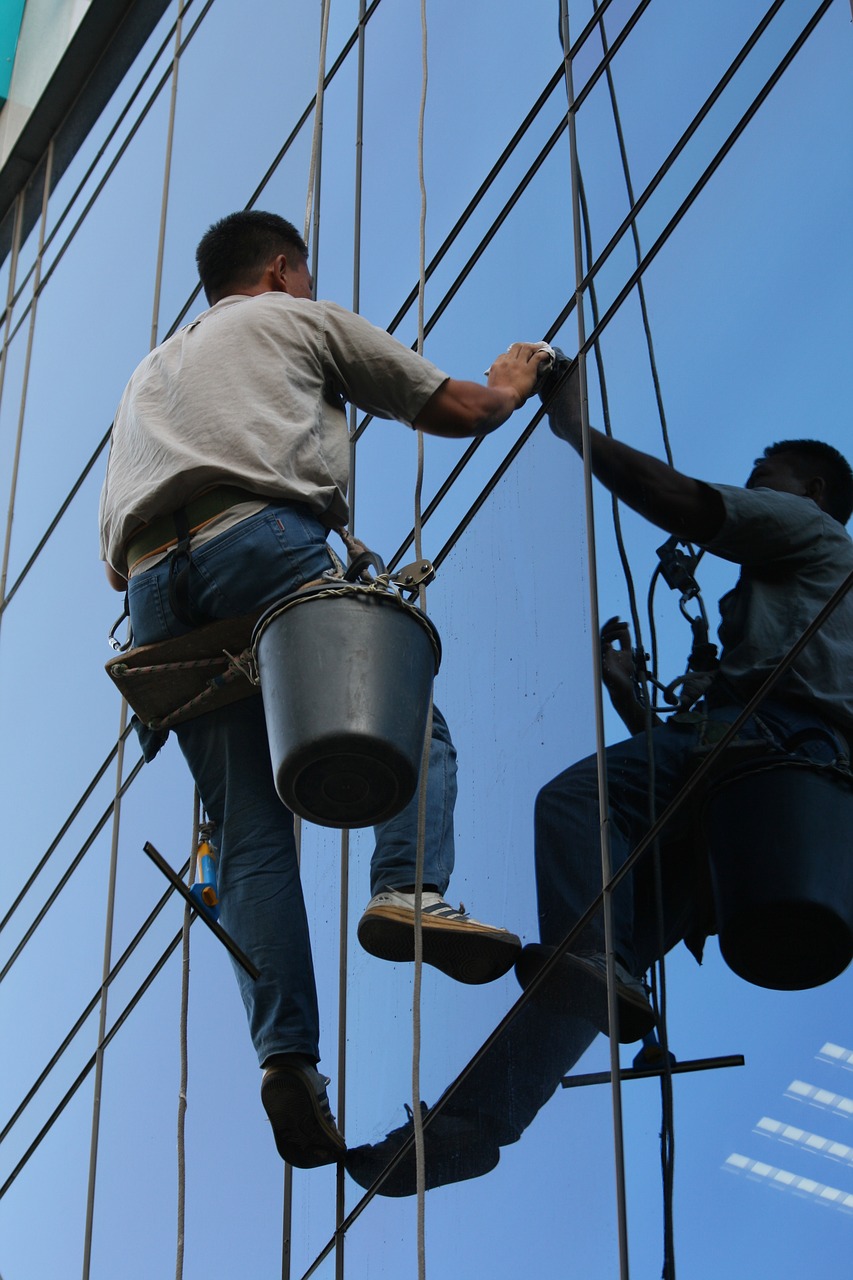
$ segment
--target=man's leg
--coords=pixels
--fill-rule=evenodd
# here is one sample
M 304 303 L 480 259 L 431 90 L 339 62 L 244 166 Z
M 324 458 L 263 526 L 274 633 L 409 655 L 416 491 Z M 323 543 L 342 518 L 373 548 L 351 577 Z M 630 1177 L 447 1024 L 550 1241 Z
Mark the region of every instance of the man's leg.
M 599 808 L 596 759 L 592 756 L 565 771 L 542 789 L 536 805 L 536 866 L 542 945 L 526 948 L 518 966 L 519 978 L 527 986 L 553 951 L 577 925 L 602 887 Z M 613 939 L 620 1020 L 619 1038 L 627 1043 L 640 1038 L 654 1027 L 654 1015 L 640 979 L 651 960 L 677 940 L 669 926 L 688 917 L 684 902 L 669 900 L 673 920 L 663 921 L 664 945 L 648 945 L 659 936 L 654 921 L 643 919 L 636 935 L 635 873 L 625 878 L 612 894 Z M 600 906 L 572 943 L 553 976 L 543 982 L 534 997 L 553 1011 L 580 1014 L 606 1033 L 609 1029 L 603 911 Z M 649 751 L 643 734 L 606 749 L 611 870 L 615 875 L 651 825 Z M 694 725 L 664 726 L 653 731 L 655 815 L 661 814 L 689 773 L 689 760 L 699 732 Z M 683 840 L 688 832 L 688 815 L 682 811 L 665 829 L 663 843 Z M 643 874 L 651 867 L 651 848 L 642 860 Z
M 218 879 L 223 925 L 262 973 L 255 981 L 238 964 L 234 966 L 260 1065 L 276 1054 L 297 1053 L 319 1060 L 319 1022 L 308 928 L 293 834 L 293 819 L 275 791 L 266 737 L 262 699 L 256 695 L 181 725 L 176 732 L 210 820 L 216 824 L 213 840 L 218 852 Z
M 254 696 L 183 724 L 176 731 L 209 818 L 217 824 L 218 874 L 223 925 L 262 972 L 257 982 L 235 966 L 253 1041 L 261 1065 L 267 1067 L 262 1084 L 262 1101 L 271 1121 L 278 1151 L 286 1160 L 305 1168 L 341 1159 L 345 1146 L 335 1127 L 326 1096 L 326 1079 L 314 1069 L 319 1057 L 317 1003 L 308 930 L 294 841 L 292 817 L 275 792 L 261 697 Z M 322 526 L 302 508 L 290 505 L 268 509 L 238 524 L 194 553 L 189 583 L 190 604 L 197 615 L 213 619 L 239 615 L 277 599 L 321 574 L 331 563 Z M 130 581 L 131 614 L 136 642 L 146 644 L 190 629 L 173 616 L 169 601 L 167 562 Z
M 456 799 L 456 754 L 445 719 L 434 707 L 427 776 L 423 866 L 423 960 L 461 982 L 476 984 L 492 981 L 509 971 L 520 949 L 519 938 L 503 929 L 485 925 L 443 901 L 455 860 L 453 818 Z M 376 845 L 371 865 L 371 900 L 358 926 L 360 944 L 372 954 L 387 960 L 408 961 L 414 958 L 414 895 L 418 841 L 419 788 L 404 811 L 375 828 Z
M 445 1104 L 440 1098 L 437 1113 L 424 1132 L 425 1187 L 429 1189 L 484 1175 L 498 1164 L 500 1147 L 516 1142 L 595 1038 L 597 1029 L 584 1019 L 569 1016 L 555 1017 L 529 999 L 475 1066 L 457 1086 Z M 351 1148 L 346 1159 L 347 1170 L 362 1187 L 370 1187 L 413 1134 L 412 1118 L 378 1143 Z M 412 1148 L 383 1181 L 378 1193 L 388 1196 L 406 1196 L 416 1194 L 416 1157 Z
M 543 787 L 536 799 L 534 817 L 536 879 L 541 943 L 557 946 L 578 921 L 601 890 L 602 874 L 597 763 L 594 755 L 568 768 Z M 623 964 L 633 971 L 633 896 L 630 876 L 612 894 L 612 910 L 616 951 Z M 613 872 L 619 869 L 632 847 L 632 827 L 640 831 L 648 820 L 632 811 L 612 816 L 610 845 Z M 599 909 L 571 946 L 572 953 L 603 953 L 605 949 L 603 912 Z M 618 799 L 621 810 L 630 803 L 631 794 L 620 792 Z M 645 783 L 648 777 L 644 761 L 638 763 Z M 615 778 L 611 785 L 611 813 L 614 807 Z
M 446 721 L 438 708 L 434 706 L 427 781 L 424 849 L 423 882 L 441 895 L 447 890 L 455 862 L 454 813 L 457 795 L 457 756 Z M 371 863 L 371 896 L 387 889 L 413 889 L 415 878 L 418 832 L 419 786 L 408 804 L 397 816 L 375 827 L 376 844 Z
M 266 1068 L 260 1092 L 280 1156 L 298 1167 L 311 1168 L 341 1159 L 346 1148 L 332 1117 L 326 1093 L 327 1078 L 315 1070 L 319 1057 L 319 1019 L 310 942 L 295 846 L 292 816 L 280 801 L 274 787 L 261 697 L 251 697 L 182 725 L 176 730 L 208 816 L 216 825 L 213 838 L 218 850 L 218 877 L 222 924 L 261 972 L 255 981 L 238 964 L 234 966 L 259 1064 Z

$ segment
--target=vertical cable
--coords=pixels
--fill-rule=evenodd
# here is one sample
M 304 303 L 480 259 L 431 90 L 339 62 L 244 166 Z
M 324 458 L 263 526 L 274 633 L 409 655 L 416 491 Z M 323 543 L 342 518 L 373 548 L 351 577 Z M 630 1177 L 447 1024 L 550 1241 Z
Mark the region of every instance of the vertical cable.
M 110 866 L 105 933 L 102 995 L 100 1005 L 98 1043 L 96 1058 L 83 1268 L 82 1280 L 89 1280 L 91 1261 L 93 1221 L 100 1125 L 101 1096 L 104 1064 L 104 1052 L 108 999 L 107 979 L 111 968 L 112 937 L 115 907 L 116 874 L 121 816 L 121 796 L 125 738 L 128 718 L 128 706 L 123 698 L 120 714 L 116 791 L 112 824 Z M 172 98 L 167 127 L 166 151 L 157 258 L 155 269 L 151 348 L 156 344 L 159 305 L 165 244 L 165 234 L 175 115 L 177 78 L 180 52 L 180 31 L 184 0 L 178 0 L 175 53 L 172 70 L 173 80 Z M 183 1202 L 183 1166 L 179 1170 L 179 1203 Z M 181 1221 L 179 1255 L 182 1266 L 183 1225 Z
M 182 927 L 181 993 L 179 1024 L 180 1075 L 177 1120 L 177 1197 L 176 1220 L 176 1280 L 182 1280 L 184 1263 L 186 1194 L 185 1121 L 188 1102 L 188 1025 L 191 916 L 189 906 L 185 903 Z M 150 340 L 152 351 L 158 342 L 159 315 L 175 124 L 180 61 L 184 0 L 178 0 L 169 112 L 166 144 L 157 259 Z M 195 877 L 201 806 L 198 790 L 194 788 L 192 841 L 188 882 L 191 886 Z
M 615 982 L 611 891 L 606 889 L 612 875 L 601 679 L 600 624 L 598 608 L 598 589 L 587 387 L 584 347 L 585 343 L 584 301 L 581 283 L 584 277 L 579 190 L 579 169 L 572 66 L 570 55 L 568 0 L 561 0 L 561 28 L 568 107 L 574 251 L 576 278 L 576 308 L 579 350 L 578 367 L 581 402 L 582 437 L 590 607 L 590 622 L 593 639 L 593 676 L 601 842 L 602 881 L 605 888 L 603 903 L 607 973 L 608 1013 L 611 1032 L 609 1039 L 612 1085 L 612 1097 L 620 1280 L 628 1280 L 629 1275 L 619 1048 L 616 1032 L 618 1016 Z
M 190 927 L 192 922 L 190 906 L 185 902 L 182 929 L 181 995 L 179 1033 L 180 1077 L 177 1124 L 177 1162 L 178 1166 L 176 1232 L 176 1280 L 182 1280 L 185 1244 L 185 1217 L 186 1195 L 185 1158 L 186 1120 L 188 1084 L 188 1017 L 190 961 Z M 201 803 L 197 787 L 194 791 L 192 835 L 187 882 L 191 888 L 195 879 L 200 831 Z
M 315 239 L 312 248 L 316 295 L 316 277 L 318 269 L 319 203 L 326 58 L 330 5 L 330 0 L 321 0 L 321 25 L 314 121 L 307 188 L 306 208 L 303 239 L 308 245 L 312 221 L 312 207 L 315 235 Z
M 282 1255 L 281 1280 L 290 1280 L 291 1272 L 292 1240 L 292 1207 L 293 1185 L 293 1168 L 288 1162 L 284 1164 L 283 1199 L 282 1242 Z
M 49 199 L 51 187 L 54 147 L 54 140 L 52 136 L 46 152 L 44 181 L 38 246 L 33 284 L 33 291 L 29 322 L 21 395 L 10 485 L 10 491 L 2 561 L 0 568 L 0 600 L 4 600 L 5 596 L 21 451 L 34 337 L 38 306 Z M 17 238 L 20 242 L 21 231 L 19 222 L 17 229 Z
M 341 833 L 341 860 L 337 1059 L 338 1077 L 336 1112 L 339 1131 L 346 1136 L 347 1048 L 348 918 L 349 908 L 350 832 L 344 829 Z M 363 151 L 366 0 L 360 0 L 358 26 L 358 55 L 356 101 L 353 261 L 352 310 L 358 314 L 360 308 L 361 251 L 363 176 Z M 338 1164 L 336 1178 L 336 1233 L 335 1280 L 344 1280 L 345 1238 L 340 1228 L 346 1214 L 346 1172 L 343 1164 Z M 349 406 L 349 472 L 348 495 L 350 532 L 355 536 L 356 439 L 357 411 L 354 405 Z
M 426 1269 L 425 1248 L 425 1161 L 420 1082 L 421 1031 L 421 997 L 423 961 L 422 906 L 427 787 L 432 725 L 432 696 L 429 706 L 420 774 L 415 882 L 412 1078 L 412 1104 L 414 1123 L 417 1204 L 417 1240 L 418 1280 L 425 1280 Z M 424 337 L 425 284 L 425 254 L 427 198 L 424 165 L 424 131 L 428 81 L 428 40 L 426 0 L 420 0 L 421 32 L 422 80 L 418 127 L 418 170 L 420 193 L 419 243 L 419 270 L 417 320 L 418 326 L 417 353 L 423 355 Z M 417 430 L 417 474 L 414 497 L 414 529 L 416 558 L 422 559 L 422 523 L 421 502 L 424 468 L 424 432 Z M 425 610 L 425 587 L 422 583 L 419 587 L 419 604 Z
M 663 1280 L 675 1280 L 675 1251 L 673 1209 L 675 1144 L 673 1087 L 667 1023 L 667 991 L 663 910 L 663 888 L 660 839 L 655 839 L 652 849 L 652 865 L 654 885 L 658 950 L 657 977 L 653 982 L 655 1002 L 658 1018 L 663 1072 L 660 1080 L 662 1113 L 661 1136 L 661 1160 L 663 1187 Z M 638 294 L 664 448 L 669 465 L 674 464 L 646 300 L 644 280 L 641 275 L 637 282 Z M 636 202 L 610 61 L 607 61 L 606 76 L 629 205 L 632 209 Z M 649 771 L 648 803 L 649 822 L 652 827 L 657 817 L 656 794 L 656 768 L 652 734 L 654 719 L 652 711 L 649 684 L 646 678 L 645 725 Z M 643 260 L 637 220 L 632 218 L 631 229 L 637 265 Z M 642 655 L 644 648 L 639 629 L 639 620 L 635 605 L 634 621 L 637 651 Z M 608 47 L 603 12 L 599 24 L 603 53 L 607 55 Z M 594 13 L 599 14 L 599 0 L 593 0 Z M 614 513 L 618 505 L 614 498 Z
M 363 159 L 364 99 L 366 28 L 366 0 L 360 0 L 359 5 L 355 164 L 353 273 L 352 310 L 360 313 L 361 256 L 362 246 Z M 357 406 L 350 404 L 349 411 L 350 445 L 348 498 L 350 531 L 355 535 L 356 523 L 356 480 Z
M 281 1280 L 290 1280 L 293 1232 L 293 1167 L 285 1161 L 283 1175 L 282 1249 Z M 293 821 L 297 866 L 301 873 L 302 831 L 302 818 L 294 813 Z
M 159 314 L 162 283 L 162 273 L 172 160 L 172 153 L 177 100 L 184 0 L 178 0 L 178 12 L 175 27 L 175 43 L 172 67 L 172 78 L 162 193 L 157 265 L 155 273 L 155 281 L 150 342 L 150 349 L 154 349 L 158 342 Z
M 116 760 L 116 786 L 111 834 L 109 873 L 103 955 L 103 966 L 93 1092 L 93 1107 L 90 1146 L 82 1278 L 89 1280 L 91 1260 L 95 1191 L 99 1143 L 101 1102 L 108 999 L 108 981 L 111 969 L 112 934 L 114 921 L 121 800 L 128 703 L 122 698 L 120 714 L 119 742 Z
M 620 114 L 616 98 L 611 61 L 607 58 L 608 45 L 603 12 L 598 20 L 602 48 L 606 61 L 606 78 L 629 205 L 632 210 L 636 202 Z M 645 293 L 644 281 L 641 276 L 637 283 L 639 300 L 662 436 L 668 462 L 672 465 L 673 460 L 651 329 Z M 636 218 L 631 220 L 631 230 L 635 251 L 636 263 L 640 263 L 642 259 L 642 250 Z M 593 0 L 593 11 L 599 16 L 600 0 Z
M 660 1034 L 661 1049 L 664 1056 L 661 1080 L 662 1100 L 661 1151 L 664 1189 L 664 1257 L 663 1280 L 674 1280 L 674 1235 L 672 1221 L 672 1199 L 674 1164 L 674 1144 L 672 1078 L 668 1047 L 664 951 L 662 883 L 660 861 L 660 841 L 655 839 L 652 851 L 652 858 L 660 974 L 659 998 L 653 968 L 652 987 Z M 623 536 L 618 499 L 611 494 L 611 504 L 614 532 L 627 590 L 637 652 L 642 655 L 645 648 L 633 577 Z M 656 772 L 651 733 L 654 723 L 648 678 L 643 673 L 640 677 L 646 692 L 645 711 L 645 728 L 648 758 L 648 811 L 650 828 L 656 820 L 655 780 Z M 593 344 L 599 378 L 604 428 L 607 435 L 612 436 L 607 385 L 600 341 L 597 337 Z M 579 179 L 579 190 L 583 222 L 587 264 L 593 260 L 589 213 L 585 199 L 583 182 Z M 590 279 L 589 293 L 593 323 L 596 328 L 600 322 L 595 281 Z M 649 603 L 653 637 L 654 632 L 650 598 Z M 653 638 L 652 650 L 656 653 L 656 645 Z
M 350 832 L 342 829 L 341 836 L 341 873 L 339 903 L 339 947 L 337 1056 L 338 1078 L 336 1112 L 338 1130 L 345 1138 L 346 1132 L 346 1100 L 347 1036 L 348 924 Z M 344 1280 L 345 1235 L 339 1229 L 346 1212 L 346 1172 L 343 1163 L 339 1162 L 336 1169 L 335 1221 L 336 1225 L 335 1274 L 336 1280 Z
M 25 193 L 23 189 L 16 196 L 12 236 L 9 273 L 5 311 L 5 320 L 2 350 L 0 357 L 0 405 L 1 407 L 8 357 L 13 308 L 15 303 L 17 270 L 22 233 Z M 0 601 L 5 597 L 6 575 L 4 571 L 0 588 Z

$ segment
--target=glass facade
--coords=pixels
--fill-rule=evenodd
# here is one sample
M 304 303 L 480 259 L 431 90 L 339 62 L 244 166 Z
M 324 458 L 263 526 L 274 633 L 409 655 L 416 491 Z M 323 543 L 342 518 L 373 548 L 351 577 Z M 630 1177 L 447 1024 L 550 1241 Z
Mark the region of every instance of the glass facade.
M 418 1274 L 418 1197 L 371 1196 L 334 1168 L 285 1179 L 258 1096 L 260 1079 L 227 955 L 206 929 L 191 929 L 185 1164 L 179 1178 L 175 1149 L 181 1073 L 181 905 L 142 851 L 148 840 L 178 869 L 192 849 L 193 787 L 174 739 L 143 769 L 133 734 L 116 756 L 121 703 L 101 667 L 112 655 L 105 638 L 122 606 L 97 561 L 97 509 L 111 419 L 130 373 L 155 342 L 200 310 L 193 250 L 213 219 L 251 204 L 308 223 L 316 291 L 416 343 L 421 203 L 418 162 L 424 36 L 417 6 L 345 0 L 329 6 L 321 132 L 313 127 L 323 9 L 317 3 L 171 3 L 58 182 L 47 150 L 21 199 L 41 202 L 42 215 L 21 238 L 8 209 L 0 399 L 0 482 L 5 522 L 0 640 L 4 839 L 0 939 L 0 1270 L 4 1276 L 158 1277 L 174 1265 L 184 1185 L 183 1275 L 399 1277 Z M 817 435 L 849 453 L 851 126 L 847 5 L 800 0 L 695 5 L 570 3 L 574 116 L 596 297 L 584 286 L 587 368 L 590 420 L 623 440 L 662 457 L 665 451 L 635 275 L 641 274 L 674 464 L 687 475 L 739 485 L 770 441 Z M 534 417 L 534 400 L 467 457 L 468 441 L 426 440 L 423 552 L 440 566 L 426 601 L 445 648 L 435 693 L 460 752 L 455 871 L 447 898 L 535 943 L 538 938 L 532 811 L 540 787 L 596 748 L 596 620 L 631 613 L 608 494 L 595 484 L 589 518 L 581 462 Z M 682 945 L 666 958 L 667 1041 L 679 1064 L 742 1055 L 746 1064 L 673 1075 L 673 1252 L 682 1276 L 799 1276 L 848 1256 L 853 1218 L 851 972 L 811 991 L 770 991 L 736 978 L 710 938 L 701 970 Z M 578 349 L 570 148 L 557 4 L 462 6 L 434 0 L 426 6 L 428 83 L 422 136 L 426 216 L 425 354 L 454 377 L 476 379 L 511 342 L 548 337 L 572 356 Z M 544 1088 L 564 1024 L 539 1016 L 524 1036 L 492 1045 L 488 1083 L 515 1135 L 488 1173 L 426 1192 L 424 1266 L 434 1276 L 581 1278 L 660 1274 L 664 1249 L 661 1082 L 629 1075 L 616 1097 L 608 1082 Z M 412 1107 L 413 1027 L 420 1028 L 419 1097 L 434 1105 L 521 996 L 514 973 L 488 986 L 460 986 L 427 966 L 416 1020 L 411 966 L 376 961 L 357 946 L 356 924 L 368 898 L 372 833 L 303 826 L 300 862 L 315 957 L 329 1098 L 351 1145 L 379 1142 Z M 410 561 L 417 455 L 409 429 L 375 419 L 355 444 L 354 531 L 387 560 Z M 656 656 L 663 684 L 683 671 L 692 636 L 674 595 L 655 579 Z M 629 576 L 643 615 L 663 533 L 622 509 Z M 697 572 L 713 629 L 716 600 L 735 582 L 736 566 L 707 555 Z M 599 1034 L 571 1072 L 610 1074 L 610 1042 Z M 625 733 L 608 704 L 600 727 L 609 744 Z M 640 1044 L 619 1046 L 621 1069 L 629 1072 Z M 641 270 L 627 215 L 636 205 Z

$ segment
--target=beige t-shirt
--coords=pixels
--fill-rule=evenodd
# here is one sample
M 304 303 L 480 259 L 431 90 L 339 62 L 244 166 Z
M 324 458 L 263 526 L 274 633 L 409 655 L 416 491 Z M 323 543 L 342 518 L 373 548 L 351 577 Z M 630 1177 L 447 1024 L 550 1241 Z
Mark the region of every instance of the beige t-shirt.
M 206 489 L 219 484 L 235 485 L 260 498 L 305 502 L 329 527 L 346 524 L 349 445 L 344 399 L 373 414 L 410 424 L 448 375 L 369 322 L 331 302 L 317 302 L 270 292 L 255 296 L 236 295 L 221 300 L 150 353 L 133 374 L 117 411 L 100 505 L 101 556 L 123 575 L 126 571 L 125 548 L 132 533 L 159 516 L 169 514 Z

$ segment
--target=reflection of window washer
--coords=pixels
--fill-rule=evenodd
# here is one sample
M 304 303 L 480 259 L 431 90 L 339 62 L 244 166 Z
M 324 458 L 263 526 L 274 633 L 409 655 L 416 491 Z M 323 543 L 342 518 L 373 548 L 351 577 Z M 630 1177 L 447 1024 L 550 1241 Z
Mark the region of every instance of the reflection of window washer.
M 542 344 L 517 344 L 491 364 L 487 385 L 456 381 L 365 320 L 331 303 L 313 301 L 306 246 L 294 228 L 278 216 L 255 211 L 232 214 L 207 231 L 196 254 L 209 309 L 150 353 L 133 375 L 117 412 L 100 512 L 102 551 L 111 585 L 127 590 L 134 640 L 141 645 L 183 634 L 209 621 L 251 613 L 319 577 L 333 564 L 326 534 L 346 524 L 349 447 L 344 398 L 367 411 L 446 437 L 480 436 L 501 425 L 531 395 L 547 353 Z M 324 1077 L 317 1072 L 319 1023 L 309 939 L 290 815 L 274 789 L 261 699 L 255 696 L 187 721 L 175 730 L 218 838 L 218 888 L 223 926 L 262 971 L 256 983 L 237 970 L 255 1048 L 265 1073 L 261 1095 L 282 1157 L 308 1168 L 340 1159 L 345 1147 L 329 1110 Z M 441 900 L 452 872 L 455 755 L 445 721 L 435 712 L 428 779 L 424 893 L 424 959 L 461 981 L 490 981 L 510 968 L 520 945 L 512 933 L 478 923 Z M 378 829 L 368 909 L 372 953 L 397 959 L 412 937 L 418 797 L 407 809 Z
M 613 494 L 658 526 L 741 566 L 739 582 L 720 602 L 722 651 L 718 667 L 698 706 L 652 728 L 656 812 L 660 814 L 685 781 L 700 749 L 719 738 L 853 568 L 853 542 L 844 527 L 853 509 L 853 477 L 848 463 L 832 446 L 812 441 L 789 441 L 771 446 L 755 464 L 745 489 L 707 483 L 682 475 L 664 463 L 594 430 L 590 433 L 592 472 Z M 517 1139 L 599 1031 L 608 1032 L 603 923 L 600 911 L 578 940 L 575 954 L 565 956 L 424 1131 L 427 1187 L 484 1174 L 497 1164 L 499 1147 Z M 535 847 L 541 942 L 525 948 L 515 968 L 525 986 L 601 891 L 600 825 L 596 760 L 594 756 L 567 769 L 542 789 L 535 808 Z M 853 593 L 849 591 L 742 731 L 743 738 L 767 740 L 773 748 L 849 769 L 853 724 Z M 617 709 L 635 737 L 606 749 L 612 866 L 617 871 L 649 828 L 649 767 L 644 709 L 635 698 L 637 683 L 628 627 L 614 618 L 602 628 L 603 677 Z M 654 1016 L 641 977 L 659 951 L 655 914 L 640 874 L 625 879 L 612 895 L 621 1041 L 639 1039 L 654 1026 Z M 665 948 L 685 937 L 699 951 L 705 919 L 696 917 L 694 867 L 664 858 Z M 581 452 L 581 425 L 577 375 L 562 355 L 542 392 L 553 432 Z M 351 1149 L 346 1165 L 361 1185 L 369 1186 L 412 1132 L 411 1120 L 378 1145 Z M 401 1161 L 383 1187 L 384 1195 L 415 1193 L 414 1157 Z M 662 840 L 686 851 L 684 814 L 666 827 Z
M 677 714 L 652 730 L 656 812 L 660 814 L 685 781 L 700 749 L 713 743 L 765 680 L 853 567 L 853 543 L 843 526 L 853 510 L 853 478 L 848 464 L 832 446 L 812 441 L 787 441 L 770 446 L 756 463 L 744 489 L 705 483 L 683 475 L 662 462 L 593 430 L 590 437 L 592 471 L 611 493 L 667 532 L 741 565 L 740 581 L 721 601 L 721 660 L 695 709 Z M 796 739 L 798 753 L 818 761 L 849 761 L 853 724 L 853 596 L 849 592 L 742 731 L 743 739 L 765 739 L 780 751 Z M 528 950 L 518 965 L 521 978 L 528 981 L 544 954 L 567 934 L 600 889 L 599 828 L 595 759 L 574 765 L 543 788 L 536 805 L 536 861 L 542 946 Z M 626 630 L 603 634 L 604 676 L 616 706 L 636 737 L 607 749 L 612 865 L 615 873 L 647 830 L 649 769 L 646 737 L 629 697 L 624 645 L 631 646 Z M 634 905 L 634 877 L 627 877 L 613 894 L 621 1040 L 639 1039 L 651 1027 L 654 1017 L 639 978 L 657 955 L 656 924 Z M 575 988 L 588 988 L 600 1029 L 607 1030 L 601 913 L 563 962 L 561 977 L 548 985 L 555 1002 L 573 1006 Z M 548 411 L 552 430 L 580 451 L 580 415 L 575 374 L 561 385 Z M 668 947 L 703 924 L 692 917 L 689 876 L 675 891 L 673 918 L 665 920 Z M 688 834 L 689 814 L 676 815 L 663 834 L 667 845 Z

